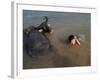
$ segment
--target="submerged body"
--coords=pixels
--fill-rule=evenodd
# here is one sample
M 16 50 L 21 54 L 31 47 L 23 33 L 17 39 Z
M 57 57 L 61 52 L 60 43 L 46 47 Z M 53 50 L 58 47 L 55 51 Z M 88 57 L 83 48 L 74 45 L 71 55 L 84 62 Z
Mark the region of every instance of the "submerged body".
M 80 45 L 80 42 L 77 36 L 75 35 L 70 35 L 68 38 L 70 44 L 73 45 L 73 46 L 77 44 Z

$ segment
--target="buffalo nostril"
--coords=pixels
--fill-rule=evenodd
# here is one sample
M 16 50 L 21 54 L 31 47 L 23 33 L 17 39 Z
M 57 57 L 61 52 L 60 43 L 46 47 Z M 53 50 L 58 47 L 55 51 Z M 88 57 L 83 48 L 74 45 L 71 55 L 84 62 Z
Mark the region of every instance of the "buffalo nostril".
M 41 29 L 37 31 L 42 32 L 43 32 L 43 29 Z

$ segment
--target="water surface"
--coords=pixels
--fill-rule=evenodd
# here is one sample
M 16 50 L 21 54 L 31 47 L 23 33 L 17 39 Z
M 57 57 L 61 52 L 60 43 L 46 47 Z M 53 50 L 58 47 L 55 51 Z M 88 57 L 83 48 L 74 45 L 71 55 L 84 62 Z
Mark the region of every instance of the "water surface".
M 43 11 L 39 11 L 23 10 L 23 28 L 26 28 L 30 26 L 30 25 L 37 26 L 41 24 L 44 21 L 43 16 L 47 16 L 49 19 L 48 23 L 52 26 L 51 27 L 54 31 L 55 32 L 51 35 L 47 35 L 51 42 L 56 52 L 52 53 L 54 54 L 49 54 L 42 56 L 38 56 L 38 58 L 36 60 L 32 59 L 27 55 L 25 51 L 24 50 L 23 63 L 23 67 L 24 69 L 37 68 L 41 68 L 58 67 L 66 67 L 83 66 L 89 66 L 91 64 L 90 46 L 91 39 L 90 35 L 91 25 L 90 26 L 91 15 L 88 13 L 83 13 L 65 12 L 61 12 Z M 78 45 L 74 46 L 73 47 L 68 44 L 64 41 L 67 37 L 67 36 L 71 34 L 83 35 L 86 37 L 82 39 L 84 40 L 82 42 L 81 40 L 81 44 L 79 47 Z

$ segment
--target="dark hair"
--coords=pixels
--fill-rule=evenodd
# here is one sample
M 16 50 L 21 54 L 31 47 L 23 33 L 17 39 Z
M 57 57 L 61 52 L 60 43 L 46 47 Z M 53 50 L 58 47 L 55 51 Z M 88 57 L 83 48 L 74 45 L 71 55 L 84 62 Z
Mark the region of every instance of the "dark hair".
M 70 43 L 72 39 L 73 40 L 75 37 L 75 36 L 78 37 L 75 35 L 69 35 L 68 40 Z

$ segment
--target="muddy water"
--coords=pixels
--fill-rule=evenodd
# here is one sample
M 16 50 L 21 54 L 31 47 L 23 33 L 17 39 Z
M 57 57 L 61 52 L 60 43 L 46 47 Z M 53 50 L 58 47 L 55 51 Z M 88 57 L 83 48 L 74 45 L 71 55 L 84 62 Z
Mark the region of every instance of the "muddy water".
M 31 25 L 37 26 L 43 21 L 42 18 L 44 16 L 48 16 L 49 20 L 49 22 L 47 23 L 51 24 L 51 28 L 54 30 L 53 34 L 47 34 L 48 37 L 52 45 L 53 50 L 52 51 L 48 51 L 48 53 L 43 55 L 38 56 L 34 56 L 32 59 L 25 51 L 24 49 L 23 53 L 23 68 L 26 69 L 42 68 L 46 68 L 63 67 L 67 67 L 84 66 L 90 66 L 91 62 L 91 58 L 90 45 L 91 40 L 90 39 L 90 14 L 86 13 L 87 14 L 81 13 L 65 13 L 59 12 L 61 13 L 55 12 L 49 12 L 33 11 L 29 11 L 25 10 L 23 13 L 23 28 L 25 28 Z M 70 34 L 81 34 L 85 36 L 85 37 L 86 38 L 81 41 L 81 45 L 72 46 L 68 44 L 65 40 Z

